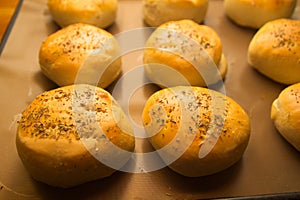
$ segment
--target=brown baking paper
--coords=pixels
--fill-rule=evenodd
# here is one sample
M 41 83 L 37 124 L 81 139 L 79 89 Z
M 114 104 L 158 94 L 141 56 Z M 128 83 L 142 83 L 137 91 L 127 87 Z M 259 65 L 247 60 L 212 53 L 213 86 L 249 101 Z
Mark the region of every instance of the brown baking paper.
M 225 15 L 223 9 L 223 0 L 209 0 L 209 9 L 204 24 L 213 27 L 221 38 L 223 45 L 223 51 L 228 60 L 229 66 L 228 73 L 224 82 L 226 95 L 238 102 L 249 114 L 251 121 L 251 136 L 249 144 L 243 157 L 237 164 L 222 172 L 214 175 L 198 178 L 187 178 L 177 174 L 166 167 L 156 171 L 148 172 L 141 167 L 137 166 L 136 173 L 118 172 L 107 178 L 89 183 L 73 188 L 64 190 L 51 187 L 33 180 L 23 166 L 17 154 L 15 143 L 16 127 L 20 114 L 37 95 L 43 92 L 58 87 L 41 73 L 38 63 L 38 53 L 41 43 L 50 34 L 59 29 L 51 18 L 46 6 L 46 0 L 24 0 L 24 2 L 0 59 L 1 119 L 0 128 L 1 132 L 0 147 L 0 199 L 56 199 L 61 198 L 90 199 L 191 199 L 233 197 L 300 192 L 300 154 L 277 133 L 270 119 L 270 107 L 272 102 L 285 86 L 276 83 L 263 76 L 249 66 L 246 60 L 247 48 L 255 30 L 240 27 L 232 23 Z M 118 34 L 138 28 L 145 27 L 142 17 L 142 6 L 140 0 L 120 0 L 116 23 L 107 29 L 111 33 Z M 133 91 L 128 106 L 130 116 L 136 123 L 140 124 L 140 115 L 146 99 L 158 88 L 152 84 Z M 142 64 L 142 51 L 137 49 L 126 54 L 123 59 L 123 76 L 127 72 Z M 152 151 L 147 141 L 139 139 L 137 143 L 137 152 Z M 293 18 L 300 18 L 299 3 Z M 120 87 L 125 90 L 127 86 L 121 83 Z M 112 86 L 107 89 L 112 92 Z

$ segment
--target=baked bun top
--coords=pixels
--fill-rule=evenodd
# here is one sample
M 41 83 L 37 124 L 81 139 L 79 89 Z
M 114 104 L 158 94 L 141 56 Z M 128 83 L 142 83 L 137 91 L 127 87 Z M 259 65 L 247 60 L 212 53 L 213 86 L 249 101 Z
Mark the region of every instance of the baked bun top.
M 117 42 L 113 35 L 106 31 L 95 26 L 81 23 L 77 23 L 68 26 L 48 36 L 41 46 L 39 52 L 39 62 L 43 73 L 50 79 L 60 86 L 68 85 L 76 83 L 88 83 L 93 85 L 98 83 L 99 87 L 105 88 L 117 78 L 121 70 L 121 59 L 119 56 L 119 47 Z
M 216 32 L 211 28 L 205 25 L 200 25 L 191 20 L 182 20 L 178 21 L 171 21 L 163 24 L 156 29 L 147 40 L 146 44 L 146 48 L 144 52 L 144 61 L 146 72 L 149 78 L 155 82 L 160 82 L 154 79 L 159 79 L 159 72 L 155 72 L 155 64 L 161 65 L 161 67 L 157 66 L 163 72 L 163 66 L 168 67 L 182 74 L 189 82 L 189 84 L 199 86 L 205 86 L 209 84 L 215 83 L 223 78 L 225 75 L 227 67 L 227 63 L 222 52 L 222 43 L 220 38 Z M 178 84 L 179 78 L 176 80 L 170 80 L 170 86 L 176 86 L 176 81 Z M 164 75 L 166 78 L 173 75 Z M 161 77 L 161 81 L 163 81 L 165 77 Z M 221 70 L 220 68 L 225 68 Z
M 296 1 L 294 0 L 225 0 L 229 2 L 232 1 L 240 2 L 242 4 L 251 6 L 253 8 L 257 7 L 258 8 L 264 9 L 266 11 L 270 11 L 275 12 L 284 7 L 290 7 L 294 5 Z
M 300 20 L 283 19 L 274 20 L 269 22 L 262 27 L 255 35 L 252 42 L 253 47 L 251 48 L 256 48 L 262 50 L 263 52 L 268 51 L 272 52 L 270 54 L 284 57 L 292 55 L 295 55 L 295 60 L 300 54 L 299 50 L 300 46 Z
M 182 7 L 198 6 L 203 4 L 204 1 L 202 0 L 162 0 L 162 2 L 167 2 L 175 6 Z
M 146 46 L 147 48 L 159 48 L 158 52 L 164 53 L 161 50 L 169 51 L 187 58 L 191 58 L 195 53 L 187 51 L 194 49 L 194 51 L 204 50 L 207 54 L 214 62 L 218 64 L 221 58 L 222 52 L 222 43 L 220 38 L 214 30 L 208 26 L 204 25 L 200 25 L 196 23 L 191 20 L 181 20 L 177 21 L 173 21 L 167 22 L 158 27 L 153 33 L 147 41 Z M 206 58 L 200 55 L 192 58 L 197 62 L 201 62 Z M 156 50 L 152 49 L 150 50 Z
M 166 22 L 171 21 L 187 19 L 193 20 L 197 23 L 201 23 L 204 19 L 206 15 L 207 10 L 209 1 L 207 0 L 143 0 L 143 9 L 144 19 L 147 25 L 151 26 L 156 27 Z
M 150 136 L 150 141 L 154 148 L 160 150 L 159 154 L 161 155 L 163 160 L 174 170 L 186 176 L 202 176 L 218 172 L 228 167 L 240 159 L 248 143 L 250 135 L 250 124 L 249 117 L 239 104 L 230 98 L 218 92 L 206 88 L 183 86 L 165 88 L 155 93 L 147 100 L 143 113 L 143 122 L 146 132 Z
M 300 152 L 300 126 L 299 122 L 300 118 L 300 83 L 296 83 L 284 89 L 274 101 L 273 101 L 271 109 L 271 118 L 275 126 L 281 135 Z
M 259 28 L 269 21 L 282 18 L 287 18 L 291 17 L 294 11 L 296 4 L 297 0 L 238 0 L 224 0 L 224 6 L 225 12 L 229 18 L 230 18 L 236 23 L 241 26 L 243 26 L 257 29 Z
M 101 138 L 108 138 L 114 144 L 120 148 L 126 150 L 133 150 L 133 143 L 134 139 L 131 125 L 123 112 L 117 103 L 107 91 L 97 87 L 89 85 L 80 84 L 67 86 L 44 92 L 36 97 L 23 113 L 19 122 L 18 131 L 20 137 L 35 141 L 38 140 L 59 143 L 64 141 L 74 143 L 79 145 L 82 142 L 79 140 L 93 140 L 100 143 L 102 142 Z M 77 148 L 75 148 L 69 153 L 75 153 Z M 97 132 L 98 128 L 101 127 L 101 132 Z M 52 148 L 57 148 L 56 144 Z M 34 146 L 38 148 L 44 147 Z M 50 153 L 51 149 L 47 149 Z
M 76 23 L 85 23 L 89 24 L 94 25 L 100 28 L 105 28 L 112 24 L 115 21 L 118 3 L 118 0 L 48 0 L 47 5 L 52 16 L 54 20 L 59 26 L 64 27 Z
M 269 22 L 259 29 L 252 39 L 249 45 L 248 52 L 248 60 L 249 64 L 265 75 L 274 80 L 281 83 L 288 84 L 292 84 L 300 81 L 300 20 L 282 19 L 278 19 Z

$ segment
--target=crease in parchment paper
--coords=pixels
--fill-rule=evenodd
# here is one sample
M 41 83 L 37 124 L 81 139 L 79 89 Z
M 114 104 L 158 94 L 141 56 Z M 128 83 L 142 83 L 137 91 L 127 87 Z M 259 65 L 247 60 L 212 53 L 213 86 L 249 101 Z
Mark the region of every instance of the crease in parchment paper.
M 12 130 L 16 125 L 17 127 L 18 122 L 20 119 L 22 115 L 21 113 L 14 115 L 13 119 L 8 129 L 10 130 L 8 131 L 12 131 Z

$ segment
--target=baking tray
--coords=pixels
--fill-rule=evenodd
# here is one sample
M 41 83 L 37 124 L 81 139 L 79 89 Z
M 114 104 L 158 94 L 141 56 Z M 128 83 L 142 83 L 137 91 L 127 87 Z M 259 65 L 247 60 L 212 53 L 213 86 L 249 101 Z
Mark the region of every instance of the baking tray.
M 1 19 L 2 20 L 0 23 L 1 24 L 0 31 L 0 56 L 3 49 L 10 32 L 10 31 L 14 24 L 14 22 L 16 18 L 22 4 L 22 0 L 14 0 L 12 1 L 4 1 L 0 3 L 0 6 L 2 5 L 4 7 L 0 7 L 1 14 L 0 13 Z
M 107 178 L 89 183 L 73 188 L 64 190 L 51 187 L 33 180 L 24 168 L 17 154 L 15 144 L 15 137 L 18 118 L 27 105 L 41 92 L 58 87 L 41 73 L 38 63 L 38 53 L 41 43 L 50 34 L 59 29 L 52 20 L 46 6 L 46 0 L 24 0 L 22 7 L 0 59 L 0 79 L 1 97 L 0 104 L 1 108 L 0 123 L 1 136 L 0 145 L 0 199 L 136 199 L 193 199 L 216 198 L 235 198 L 239 199 L 260 198 L 299 198 L 300 186 L 300 154 L 277 133 L 270 119 L 270 107 L 272 102 L 285 86 L 274 82 L 260 74 L 249 66 L 246 60 L 247 48 L 255 30 L 239 27 L 232 23 L 225 15 L 223 9 L 223 0 L 209 0 L 209 7 L 204 24 L 213 27 L 220 36 L 223 43 L 223 51 L 228 60 L 229 70 L 224 82 L 226 95 L 232 98 L 240 104 L 250 116 L 251 122 L 251 136 L 249 144 L 243 157 L 237 164 L 222 172 L 214 175 L 197 178 L 189 178 L 176 174 L 167 167 L 157 170 L 148 172 L 142 168 L 138 169 L 136 173 L 118 172 Z M 142 19 L 142 5 L 140 0 L 120 0 L 116 23 L 107 29 L 111 33 L 118 34 L 137 29 L 145 26 Z M 146 99 L 158 88 L 152 84 L 132 92 L 128 107 L 130 116 L 138 125 L 140 122 L 140 114 Z M 125 54 L 123 58 L 123 77 L 132 69 L 142 64 L 142 52 L 138 48 Z M 137 143 L 138 151 L 151 151 L 147 141 L 139 139 Z M 293 17 L 300 19 L 299 4 Z M 111 86 L 107 89 L 113 93 L 115 87 Z M 123 90 L 127 89 L 125 84 L 120 86 Z M 130 44 L 134 46 L 135 40 L 132 40 Z

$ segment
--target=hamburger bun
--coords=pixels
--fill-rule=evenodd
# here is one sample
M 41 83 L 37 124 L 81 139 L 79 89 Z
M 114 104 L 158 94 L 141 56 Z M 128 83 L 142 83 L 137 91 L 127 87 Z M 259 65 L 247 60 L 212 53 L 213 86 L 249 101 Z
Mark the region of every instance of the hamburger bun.
M 220 38 L 216 32 L 211 28 L 205 25 L 200 25 L 190 20 L 182 20 L 178 21 L 172 21 L 163 24 L 156 29 L 147 40 L 143 58 L 145 71 L 149 79 L 162 87 L 169 87 L 181 85 L 204 86 L 214 84 L 221 80 L 225 77 L 227 70 L 227 62 L 225 57 L 222 52 L 222 43 Z
M 122 167 L 129 159 L 134 150 L 135 142 L 132 128 L 120 107 L 109 93 L 102 89 L 94 86 L 77 84 L 63 87 L 47 91 L 36 97 L 23 113 L 17 128 L 16 145 L 19 156 L 25 167 L 34 179 L 52 186 L 66 188 L 72 187 L 84 183 L 109 176 Z
M 248 62 L 250 65 L 269 78 L 277 82 L 285 84 L 292 84 L 300 82 L 300 20 L 282 19 L 278 19 L 269 22 L 259 29 L 257 33 L 254 36 L 249 45 L 248 52 Z
M 118 4 L 118 0 L 59 0 L 48 0 L 47 5 L 50 13 L 53 19 L 60 27 L 64 27 L 72 24 L 79 23 L 84 23 L 94 25 L 100 28 L 105 28 L 114 23 L 115 22 Z
M 233 21 L 237 24 L 241 26 L 253 28 L 258 29 L 267 22 L 270 21 L 281 18 L 289 18 L 293 14 L 297 1 L 298 0 L 224 0 L 224 7 L 226 15 Z
M 213 174 L 222 171 L 236 163 L 242 156 L 248 144 L 250 133 L 250 126 L 249 117 L 239 104 L 230 98 L 218 92 L 206 88 L 185 86 L 180 86 L 176 87 L 163 89 L 153 94 L 146 103 L 144 108 L 142 117 L 146 132 L 148 134 L 150 142 L 161 157 L 165 164 L 179 174 L 190 177 L 195 177 Z
M 94 26 L 86 24 L 79 23 L 70 25 L 48 36 L 41 46 L 39 52 L 39 62 L 42 72 L 51 80 L 60 86 L 64 86 L 78 83 L 96 85 L 100 87 L 105 88 L 111 84 L 119 75 L 121 71 L 121 57 L 119 57 L 119 47 L 117 42 L 113 35 L 104 30 Z
M 300 126 L 299 122 L 300 116 L 300 83 L 296 83 L 284 89 L 274 101 L 271 108 L 271 118 L 276 128 L 281 135 L 293 146 L 300 152 Z
M 197 23 L 201 23 L 205 18 L 208 7 L 209 1 L 207 0 L 143 0 L 143 10 L 144 20 L 148 26 L 156 27 L 166 22 L 179 20 L 188 19 L 195 21 Z

